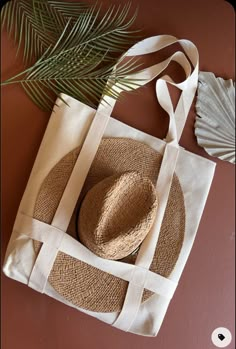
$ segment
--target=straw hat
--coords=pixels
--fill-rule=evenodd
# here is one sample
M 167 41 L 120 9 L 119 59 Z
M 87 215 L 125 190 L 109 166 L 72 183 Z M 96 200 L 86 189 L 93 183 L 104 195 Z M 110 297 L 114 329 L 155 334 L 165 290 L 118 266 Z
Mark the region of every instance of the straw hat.
M 114 175 L 104 179 L 89 190 L 85 198 L 79 211 L 79 240 L 94 253 L 103 258 L 118 260 L 124 258 L 136 250 L 150 230 L 156 215 L 157 201 L 155 188 L 149 178 L 143 177 L 138 172 L 126 172 L 120 175 Z
M 75 237 L 78 229 L 79 240 L 94 253 L 104 258 L 113 259 L 121 259 L 125 262 L 134 263 L 136 254 L 131 255 L 138 247 L 150 230 L 158 207 L 158 200 L 154 188 L 161 164 L 162 156 L 150 147 L 135 140 L 120 138 L 104 138 L 100 145 L 88 175 L 67 232 Z M 112 312 L 121 310 L 125 298 L 128 282 L 110 274 L 102 271 L 62 252 L 59 252 L 48 279 L 52 287 L 68 301 L 79 307 L 92 311 L 101 312 Z M 185 227 L 185 214 L 184 199 L 180 183 L 176 175 L 174 176 L 157 246 L 150 270 L 168 278 L 178 258 L 183 243 Z M 68 154 L 56 164 L 47 176 L 42 184 L 36 200 L 34 211 L 34 217 L 50 225 L 79 153 L 80 149 L 78 148 Z M 142 302 L 153 296 L 151 291 L 144 290 Z M 33 242 L 37 253 L 40 247 L 40 242 Z

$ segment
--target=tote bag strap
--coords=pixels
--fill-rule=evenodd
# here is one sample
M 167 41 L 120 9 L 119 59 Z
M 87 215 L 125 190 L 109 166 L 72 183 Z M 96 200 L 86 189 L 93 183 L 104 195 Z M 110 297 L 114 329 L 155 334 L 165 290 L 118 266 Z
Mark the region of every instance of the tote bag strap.
M 187 78 L 182 84 L 175 84 L 168 75 L 157 80 L 156 85 L 156 90 L 157 98 L 160 104 L 170 117 L 169 128 L 166 139 L 167 143 L 164 152 L 161 166 L 156 185 L 156 189 L 159 200 L 159 205 L 153 226 L 141 245 L 138 255 L 135 262 L 136 271 L 139 276 L 138 280 L 135 272 L 133 277 L 130 281 L 127 290 L 126 295 L 122 309 L 117 318 L 112 325 L 125 331 L 130 331 L 137 317 L 141 302 L 144 290 L 148 280 L 147 275 L 154 256 L 168 200 L 174 174 L 179 154 L 179 147 L 178 143 L 190 108 L 194 97 L 198 78 L 198 55 L 196 49 L 193 44 L 185 40 L 181 40 L 182 47 L 188 52 L 188 57 L 191 61 L 194 67 L 192 74 L 189 73 L 189 65 L 185 57 L 178 52 L 174 54 L 175 60 L 184 68 Z M 167 83 L 177 86 L 182 92 L 175 111 L 174 111 L 167 85 Z M 163 278 L 162 287 L 166 281 L 175 281 Z M 155 276 L 150 276 L 153 283 L 155 279 Z M 162 296 L 159 290 L 156 291 L 157 295 Z
M 175 43 L 179 43 L 182 47 L 185 53 L 178 51 L 163 61 L 132 75 L 128 76 L 127 78 L 133 79 L 134 83 L 138 81 L 141 87 L 154 79 L 163 71 L 167 68 L 171 61 L 175 61 L 181 65 L 185 72 L 186 78 L 183 82 L 176 84 L 167 76 L 158 79 L 156 85 L 157 98 L 160 104 L 169 115 L 170 119 L 169 128 L 166 139 L 167 142 L 173 142 L 177 143 L 181 135 L 190 108 L 196 91 L 198 78 L 198 53 L 197 49 L 193 43 L 187 40 L 179 40 L 173 36 L 165 35 L 161 35 L 148 38 L 136 44 L 122 56 L 118 64 L 126 57 L 149 54 L 160 50 Z M 77 160 L 52 222 L 52 225 L 64 231 L 66 231 L 81 190 L 104 133 L 116 101 L 109 96 L 104 96 L 105 102 L 100 103 Z M 168 93 L 167 83 L 174 85 L 182 91 L 176 110 L 174 111 L 169 92 Z M 125 90 L 129 91 L 137 88 L 137 85 L 130 83 Z M 112 88 L 116 92 L 121 93 L 121 88 L 118 84 L 114 84 Z M 191 66 L 189 60 L 194 68 L 191 73 Z M 107 84 L 112 83 L 109 80 Z
M 167 68 L 171 61 L 175 61 L 185 70 L 186 79 L 180 83 L 174 83 L 172 79 L 168 76 L 164 76 L 156 81 L 156 92 L 158 101 L 163 108 L 170 116 L 174 116 L 173 120 L 170 120 L 169 128 L 166 139 L 168 141 L 175 138 L 179 141 L 196 91 L 198 79 L 198 64 L 199 58 L 197 49 L 193 43 L 187 40 L 179 40 L 173 36 L 165 35 L 161 35 L 148 38 L 134 45 L 123 57 L 133 57 L 153 53 L 161 50 L 162 49 L 175 43 L 179 43 L 185 53 L 178 51 L 162 62 L 145 69 L 137 73 L 127 76 L 127 79 L 133 80 L 141 86 L 146 84 L 154 79 Z M 182 91 L 178 104 L 174 113 L 172 103 L 168 89 L 166 89 L 164 84 L 168 83 L 176 87 Z M 126 91 L 139 88 L 131 83 L 126 89 Z M 113 89 L 120 94 L 122 90 L 119 87 L 119 85 L 114 85 Z M 109 99 L 109 103 L 113 106 L 111 98 L 104 97 Z M 190 62 L 192 63 L 193 71 L 191 67 Z M 114 104 L 116 101 L 112 100 Z

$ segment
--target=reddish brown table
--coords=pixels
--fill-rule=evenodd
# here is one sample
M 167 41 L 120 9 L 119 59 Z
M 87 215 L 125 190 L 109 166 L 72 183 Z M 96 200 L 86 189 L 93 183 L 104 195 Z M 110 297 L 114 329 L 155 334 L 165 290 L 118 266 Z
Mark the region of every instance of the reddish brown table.
M 229 328 L 233 335 L 233 341 L 227 348 L 234 349 L 234 238 L 234 165 L 211 158 L 217 163 L 216 173 L 192 252 L 182 275 L 179 286 L 172 301 L 159 334 L 156 338 L 146 338 L 124 333 L 60 303 L 2 275 L 2 349 L 9 349 L 106 349 L 110 348 L 115 349 L 211 349 L 215 348 L 211 341 L 211 334 L 214 329 L 221 326 Z M 135 26 L 144 28 L 145 35 L 169 34 L 193 41 L 199 49 L 200 57 L 200 69 L 213 72 L 218 76 L 234 79 L 234 10 L 228 3 L 222 0 L 181 0 L 177 1 L 163 0 L 133 0 L 133 6 L 139 4 L 139 15 Z M 9 240 L 16 213 L 50 115 L 39 110 L 29 99 L 19 85 L 13 85 L 2 88 L 2 258 Z M 113 116 L 131 125 L 160 138 L 165 135 L 168 121 L 156 102 L 153 88 L 151 84 L 143 93 L 142 97 L 135 95 L 118 104 L 114 111 Z M 20 58 L 16 60 L 14 43 L 2 32 L 2 80 L 11 76 L 22 68 Z M 192 107 L 180 144 L 192 152 L 208 157 L 204 150 L 198 147 L 193 131 L 195 113 Z M 107 5 L 113 1 L 102 1 Z M 118 2 L 124 4 L 124 0 Z

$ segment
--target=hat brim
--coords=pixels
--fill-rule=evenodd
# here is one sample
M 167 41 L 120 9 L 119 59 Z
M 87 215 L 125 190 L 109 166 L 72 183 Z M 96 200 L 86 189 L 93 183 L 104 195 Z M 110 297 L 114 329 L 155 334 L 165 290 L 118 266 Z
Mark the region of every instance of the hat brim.
M 49 276 L 48 281 L 55 290 L 68 301 L 77 306 L 87 310 L 98 312 L 115 312 L 121 310 L 125 298 L 128 282 L 94 267 L 63 253 L 59 252 Z M 79 198 L 77 206 L 79 206 L 85 194 L 96 184 L 105 178 L 117 174 L 121 174 L 128 171 L 136 171 L 149 178 L 155 185 L 161 165 L 162 158 L 161 154 L 146 145 L 135 140 L 123 138 L 104 138 L 100 145 Z M 174 174 L 169 197 L 154 257 L 150 267 L 150 270 L 165 277 L 169 276 L 175 265 L 182 247 L 185 230 L 185 214 L 184 197 L 180 183 L 176 174 Z M 79 153 L 80 149 L 78 148 L 68 154 L 57 163 L 49 173 L 43 182 L 36 200 L 34 211 L 34 218 L 49 224 L 51 223 Z M 76 237 L 76 214 L 74 213 L 67 232 Z M 146 300 L 154 294 L 150 291 L 144 290 L 142 301 Z M 39 252 L 40 242 L 34 242 L 35 251 Z

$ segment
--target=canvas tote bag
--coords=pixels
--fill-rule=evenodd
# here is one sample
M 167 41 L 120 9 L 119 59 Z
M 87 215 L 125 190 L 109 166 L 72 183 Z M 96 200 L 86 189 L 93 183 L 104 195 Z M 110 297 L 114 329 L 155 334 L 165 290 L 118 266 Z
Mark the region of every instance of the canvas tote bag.
M 7 250 L 3 270 L 6 275 L 81 311 L 97 318 L 119 329 L 146 336 L 156 336 L 159 330 L 171 299 L 175 291 L 193 244 L 214 174 L 215 163 L 185 150 L 178 143 L 197 88 L 198 78 L 198 52 L 194 44 L 187 40 L 180 40 L 170 35 L 161 35 L 148 38 L 135 45 L 124 55 L 128 57 L 143 55 L 158 51 L 172 44 L 179 43 L 182 49 L 163 61 L 133 75 L 142 86 L 159 75 L 172 61 L 176 61 L 185 71 L 186 79 L 176 85 L 168 75 L 156 80 L 156 90 L 157 100 L 170 117 L 169 129 L 165 140 L 158 139 L 111 118 L 111 114 L 116 101 L 108 96 L 104 97 L 108 103 L 100 103 L 97 111 L 66 95 L 61 95 L 68 105 L 58 99 L 51 116 L 18 211 L 11 238 Z M 68 233 L 70 221 L 87 177 L 91 171 L 95 171 L 100 157 L 105 161 L 114 141 L 122 148 L 119 154 L 115 151 L 108 162 L 109 167 L 113 157 L 117 157 L 116 161 L 125 156 L 129 157 L 129 149 L 132 154 L 136 154 L 137 149 L 146 149 L 143 171 L 149 170 L 156 160 L 159 167 L 155 185 L 158 199 L 158 206 L 153 224 L 141 245 L 133 263 L 99 257 Z M 181 90 L 181 96 L 174 111 L 167 85 L 172 84 Z M 56 204 L 50 195 L 57 195 L 57 188 L 65 176 L 66 182 Z M 51 220 L 44 219 L 55 203 Z M 122 92 L 116 83 L 112 88 L 118 93 Z M 135 144 L 131 151 L 130 140 Z

